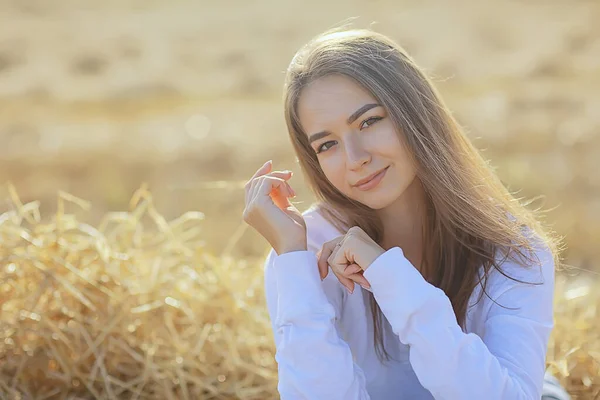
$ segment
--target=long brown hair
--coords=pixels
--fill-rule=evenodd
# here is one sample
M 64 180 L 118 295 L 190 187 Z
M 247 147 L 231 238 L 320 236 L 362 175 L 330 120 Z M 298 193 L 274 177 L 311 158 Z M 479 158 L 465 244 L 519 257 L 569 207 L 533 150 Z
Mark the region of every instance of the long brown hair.
M 284 88 L 285 116 L 289 134 L 301 168 L 309 186 L 316 195 L 319 212 L 343 233 L 353 226 L 359 226 L 379 245 L 383 239 L 383 227 L 374 210 L 347 197 L 330 184 L 309 144 L 298 117 L 297 106 L 303 88 L 312 81 L 330 74 L 341 74 L 352 79 L 371 93 L 386 110 L 396 127 L 402 142 L 409 150 L 425 193 L 427 214 L 423 234 L 423 262 L 421 273 L 428 282 L 443 290 L 450 300 L 459 325 L 464 329 L 468 301 L 476 285 L 482 283 L 484 292 L 489 271 L 494 267 L 509 278 L 518 281 L 502 271 L 500 264 L 509 257 L 525 267 L 531 266 L 536 259 L 531 233 L 553 253 L 555 265 L 559 265 L 560 239 L 543 229 L 535 214 L 518 201 L 505 187 L 467 137 L 442 100 L 431 81 L 401 46 L 386 36 L 368 29 L 347 29 L 343 26 L 331 29 L 315 37 L 296 53 L 287 70 Z M 388 361 L 390 357 L 384 347 L 381 328 L 382 314 L 371 292 L 364 291 L 369 298 L 374 318 L 374 341 L 380 361 L 383 352 Z M 485 273 L 482 279 L 477 272 L 481 267 Z

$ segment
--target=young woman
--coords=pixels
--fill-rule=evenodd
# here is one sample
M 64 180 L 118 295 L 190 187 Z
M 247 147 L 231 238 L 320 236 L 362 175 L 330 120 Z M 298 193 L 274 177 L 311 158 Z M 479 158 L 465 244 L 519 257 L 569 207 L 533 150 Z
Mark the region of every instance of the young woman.
M 288 68 L 285 84 L 285 116 L 291 140 L 307 182 L 319 201 L 302 213 L 288 200 L 296 195 L 290 185 L 291 171 L 273 171 L 271 161 L 262 166 L 246 184 L 246 205 L 243 218 L 273 246 L 265 262 L 265 292 L 275 340 L 279 377 L 278 390 L 282 399 L 508 399 L 541 399 L 543 392 L 547 343 L 553 326 L 554 269 L 558 262 L 558 239 L 545 232 L 533 215 L 513 198 L 462 131 L 430 81 L 407 53 L 390 38 L 369 30 L 336 28 L 321 34 L 298 51 Z M 558 386 L 559 395 L 568 397 Z

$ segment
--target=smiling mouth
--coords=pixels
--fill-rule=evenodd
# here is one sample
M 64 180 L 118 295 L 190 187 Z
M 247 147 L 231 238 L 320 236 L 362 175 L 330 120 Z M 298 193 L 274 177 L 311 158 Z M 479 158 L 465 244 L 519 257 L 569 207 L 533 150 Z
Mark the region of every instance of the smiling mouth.
M 355 185 L 356 188 L 360 190 L 368 190 L 373 188 L 379 184 L 379 183 L 383 178 L 389 167 L 389 166 L 382 170 L 374 176 L 369 180 L 358 185 Z

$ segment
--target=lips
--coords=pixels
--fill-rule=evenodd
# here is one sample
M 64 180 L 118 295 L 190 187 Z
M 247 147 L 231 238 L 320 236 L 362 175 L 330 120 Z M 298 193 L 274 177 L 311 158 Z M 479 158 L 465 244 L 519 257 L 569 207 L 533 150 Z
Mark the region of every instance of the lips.
M 371 180 L 380 173 L 389 167 L 387 167 L 378 171 L 367 177 L 360 180 L 353 185 L 355 187 L 359 186 Z

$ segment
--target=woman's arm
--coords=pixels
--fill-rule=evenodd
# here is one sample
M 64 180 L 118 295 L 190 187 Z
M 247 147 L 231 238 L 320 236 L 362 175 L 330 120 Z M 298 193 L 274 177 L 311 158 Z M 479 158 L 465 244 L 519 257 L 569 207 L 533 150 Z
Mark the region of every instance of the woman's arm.
M 275 340 L 279 379 L 278 390 L 282 399 L 341 400 L 369 400 L 364 373 L 359 366 L 354 363 L 351 351 L 347 343 L 339 337 L 335 323 L 341 312 L 342 288 L 332 273 L 322 282 L 319 276 L 316 254 L 311 251 L 296 251 L 278 255 L 272 249 L 265 262 L 265 294 Z
M 513 281 L 496 272 L 486 290 L 500 305 L 517 310 L 503 308 L 493 302 L 484 294 L 481 301 L 488 302 L 489 310 L 484 317 L 484 332 L 481 337 L 473 333 L 464 333 L 458 324 L 449 299 L 442 290 L 428 283 L 404 256 L 401 248 L 395 247 L 382 254 L 363 274 L 370 283 L 375 298 L 402 343 L 410 345 L 410 362 L 421 384 L 431 392 L 435 399 L 480 399 L 499 400 L 540 399 L 544 374 L 547 345 L 553 322 L 554 264 L 550 252 L 537 251 L 543 266 L 527 269 L 508 262 L 501 266 L 507 274 L 525 282 L 545 282 L 541 285 L 529 285 Z

